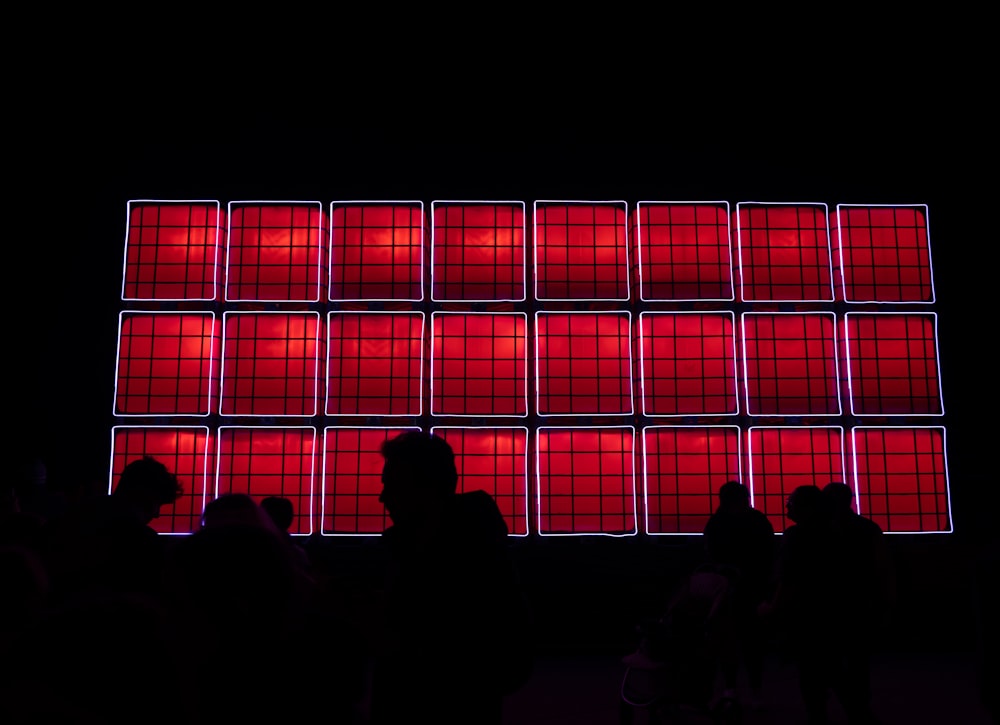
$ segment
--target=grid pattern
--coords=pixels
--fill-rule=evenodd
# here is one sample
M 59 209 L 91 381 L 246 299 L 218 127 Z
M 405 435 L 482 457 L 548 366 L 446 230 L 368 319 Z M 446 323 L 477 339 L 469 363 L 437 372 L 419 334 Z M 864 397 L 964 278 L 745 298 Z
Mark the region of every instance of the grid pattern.
M 535 297 L 539 300 L 629 300 L 627 219 L 627 206 L 625 202 L 570 202 L 536 201 L 534 209 Z
M 826 204 L 771 204 L 755 202 L 737 203 L 736 222 L 743 301 L 834 301 L 831 254 Z
M 845 313 L 845 343 L 851 412 L 855 415 L 942 415 L 944 411 L 940 383 L 937 343 L 937 316 L 933 313 L 918 314 L 898 313 Z
M 792 491 L 801 485 L 815 485 L 822 487 L 829 482 L 845 480 L 843 428 L 836 426 L 813 426 L 763 427 L 749 427 L 747 434 L 747 451 L 749 478 L 753 506 L 767 514 L 776 532 L 781 532 L 793 523 L 785 514 L 785 504 Z
M 537 411 L 542 416 L 569 415 L 631 415 L 633 411 L 631 343 L 631 316 L 630 312 L 536 312 L 535 328 Z
M 224 330 L 220 414 L 231 416 L 315 416 L 317 412 L 320 349 L 320 313 L 240 312 L 225 312 L 223 323 Z
M 806 313 L 748 313 L 742 315 L 743 354 L 747 409 L 749 415 L 799 416 L 804 415 L 841 415 L 841 409 L 839 393 L 835 314 L 826 312 Z
M 227 244 L 226 301 L 283 301 L 318 302 L 323 284 L 323 252 L 327 230 L 327 222 L 320 202 L 229 202 L 229 231 Z
M 527 319 L 525 313 L 460 313 L 434 312 L 432 317 L 431 370 L 431 414 L 465 416 L 512 416 L 523 417 L 527 415 Z
M 231 493 L 247 494 L 259 503 L 264 497 L 277 496 L 288 498 L 293 504 L 295 517 L 289 531 L 296 535 L 310 535 L 313 530 L 313 480 L 316 468 L 316 429 L 312 427 L 238 426 L 221 426 L 218 430 L 218 446 L 215 496 Z
M 742 480 L 740 430 L 738 426 L 650 426 L 643 429 L 643 465 L 645 532 L 652 535 L 701 534 L 709 518 L 716 508 L 718 489 L 728 480 Z
M 213 399 L 218 393 L 218 364 L 220 337 L 216 328 L 214 313 L 121 312 L 119 324 L 114 414 L 123 416 L 146 415 L 185 415 L 206 416 L 210 414 Z
M 149 525 L 156 531 L 163 534 L 188 534 L 198 529 L 211 484 L 210 449 L 210 433 L 208 427 L 182 426 L 175 427 L 159 426 L 113 426 L 111 438 L 111 460 L 108 489 L 109 493 L 113 491 L 126 465 L 145 456 L 152 456 L 176 475 L 182 487 L 182 493 L 172 505 L 161 507 L 159 514 Z
M 525 209 L 523 202 L 432 202 L 431 250 L 432 301 L 522 301 L 526 299 L 525 282 Z
M 729 222 L 730 210 L 728 202 L 638 202 L 634 216 L 635 242 L 638 258 L 640 299 L 644 301 L 659 300 L 693 301 L 698 300 L 733 301 L 734 293 Z
M 537 430 L 536 470 L 538 531 L 540 535 L 569 535 L 588 534 L 618 536 L 634 535 L 638 532 L 637 523 L 634 466 L 634 427 L 549 428 L 540 426 Z
M 839 261 L 839 275 L 844 300 L 853 303 L 931 303 L 935 301 L 926 205 L 838 205 L 830 226 L 835 230 L 834 241 Z
M 648 416 L 714 415 L 736 415 L 738 411 L 734 312 L 697 313 L 641 312 L 639 325 L 643 413 Z
M 221 282 L 221 266 L 219 262 L 220 237 L 226 225 L 225 216 L 218 201 L 174 201 L 132 200 L 127 205 L 127 228 L 122 293 L 122 300 L 216 300 Z
M 423 301 L 423 259 L 425 220 L 423 202 L 344 201 L 331 203 L 331 233 L 329 295 L 330 300 Z
M 529 533 L 528 522 L 528 429 L 524 427 L 495 428 L 438 426 L 430 429 L 432 434 L 447 441 L 455 452 L 460 491 L 484 490 L 494 497 L 504 517 L 510 534 L 516 536 L 525 536 Z
M 390 521 L 379 498 L 382 488 L 381 477 L 384 461 L 380 452 L 383 442 L 408 430 L 420 430 L 414 427 L 328 427 L 324 430 L 321 507 L 321 534 L 325 536 L 378 536 L 389 526 Z
M 332 416 L 356 415 L 373 416 L 419 416 L 422 412 L 422 378 L 424 314 L 419 312 L 332 312 L 328 314 L 327 330 L 328 338 L 326 414 Z
M 936 426 L 921 427 L 854 427 L 851 432 L 851 443 L 854 484 L 859 500 L 858 512 L 871 518 L 887 532 L 927 533 L 932 532 L 948 533 L 952 531 L 948 473 L 945 454 L 945 428 Z

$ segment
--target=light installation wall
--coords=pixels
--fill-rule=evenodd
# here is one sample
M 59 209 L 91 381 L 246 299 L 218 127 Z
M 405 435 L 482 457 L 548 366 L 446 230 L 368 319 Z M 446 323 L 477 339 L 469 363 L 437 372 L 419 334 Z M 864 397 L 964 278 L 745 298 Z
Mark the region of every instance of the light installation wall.
M 163 534 L 195 531 L 206 502 L 225 492 L 288 496 L 296 506 L 296 535 L 378 536 L 389 523 L 380 502 L 381 443 L 404 430 L 421 429 L 446 439 L 456 451 L 462 490 L 485 489 L 497 499 L 513 536 L 659 536 L 700 534 L 724 481 L 741 478 L 779 533 L 787 526 L 784 502 L 796 485 L 846 480 L 855 491 L 855 507 L 891 533 L 952 532 L 935 300 L 926 205 L 656 201 L 291 201 L 141 200 L 128 201 L 115 377 L 109 491 L 130 459 L 151 454 L 178 471 L 186 493 L 154 523 Z

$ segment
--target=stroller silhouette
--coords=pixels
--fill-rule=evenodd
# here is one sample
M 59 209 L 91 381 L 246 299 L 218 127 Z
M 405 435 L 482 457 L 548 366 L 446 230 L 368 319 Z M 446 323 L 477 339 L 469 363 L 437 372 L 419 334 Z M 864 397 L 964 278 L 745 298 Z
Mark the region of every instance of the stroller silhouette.
M 715 697 L 717 675 L 722 657 L 730 655 L 735 642 L 735 623 L 731 606 L 733 573 L 725 568 L 707 566 L 696 569 L 685 579 L 671 597 L 661 617 L 641 623 L 637 628 L 640 639 L 637 649 L 622 660 L 626 667 L 621 686 L 620 725 L 633 725 L 639 712 L 645 712 L 647 723 L 702 723 L 716 725 L 739 725 L 743 716 L 736 700 Z

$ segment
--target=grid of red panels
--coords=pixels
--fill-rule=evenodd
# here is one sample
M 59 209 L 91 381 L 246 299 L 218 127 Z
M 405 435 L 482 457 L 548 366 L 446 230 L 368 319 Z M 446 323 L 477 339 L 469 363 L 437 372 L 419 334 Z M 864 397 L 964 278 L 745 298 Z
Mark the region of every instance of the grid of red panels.
M 781 532 L 793 522 L 787 518 L 785 508 L 788 497 L 795 488 L 804 485 L 816 485 L 822 488 L 827 482 L 846 482 L 843 427 L 835 426 L 791 426 L 783 427 L 753 426 L 748 429 L 746 446 L 749 478 L 753 506 L 767 514 L 776 532 Z
M 576 202 L 536 201 L 534 209 L 535 297 L 539 300 L 629 300 L 629 278 L 627 252 L 627 206 L 625 202 Z
M 332 202 L 330 211 L 331 225 L 329 300 L 423 301 L 423 255 L 425 222 L 423 202 L 385 201 Z
M 826 204 L 775 204 L 755 202 L 737 203 L 735 225 L 737 234 L 743 301 L 834 301 L 831 252 Z
M 455 452 L 460 491 L 484 490 L 494 497 L 504 517 L 511 535 L 525 537 L 528 533 L 528 429 L 524 427 L 468 427 L 439 426 L 431 428 L 431 433 L 446 440 Z
M 319 302 L 324 278 L 323 254 L 328 224 L 320 202 L 230 202 L 228 216 L 226 301 L 284 301 Z
M 433 301 L 522 301 L 526 299 L 525 236 L 525 207 L 523 202 L 483 202 L 440 201 L 432 203 L 431 267 Z
M 851 432 L 851 443 L 853 483 L 858 497 L 858 511 L 876 521 L 886 532 L 949 532 L 953 530 L 950 511 L 949 482 L 945 451 L 945 428 L 938 426 L 918 427 L 854 427 Z
M 327 427 L 324 431 L 320 517 L 322 534 L 330 536 L 371 536 L 381 534 L 391 523 L 379 498 L 382 488 L 381 479 L 383 460 L 380 450 L 385 441 L 407 430 L 420 430 L 412 427 L 349 427 Z
M 222 281 L 219 253 L 221 237 L 226 227 L 225 215 L 218 201 L 174 201 L 134 200 L 127 203 L 127 230 L 122 292 L 122 300 L 216 300 Z
M 836 257 L 839 261 L 837 272 L 844 301 L 854 303 L 933 303 L 935 299 L 927 220 L 928 210 L 926 205 L 841 205 L 837 206 L 835 215 L 830 215 Z
M 422 412 L 422 383 L 424 316 L 421 312 L 330 312 L 327 321 L 326 414 L 332 416 L 360 415 L 369 416 L 419 416 Z
M 320 318 L 317 312 L 282 313 L 278 312 L 225 312 L 223 323 L 224 329 L 220 413 L 229 416 L 314 416 L 319 412 L 317 406 L 320 351 Z
M 632 415 L 633 409 L 631 343 L 631 312 L 612 311 L 608 312 L 536 312 L 535 329 L 537 413 L 542 416 L 569 415 Z
M 567 535 L 586 534 L 627 536 L 638 533 L 635 488 L 634 427 L 615 427 L 562 428 L 538 427 L 536 434 L 537 521 L 539 535 Z
M 643 414 L 647 416 L 732 415 L 738 414 L 738 405 L 734 313 L 641 312 L 639 325 Z
M 510 416 L 523 417 L 527 415 L 527 316 L 523 313 L 464 313 L 434 312 L 432 317 L 431 366 L 431 414 L 438 416 Z
M 851 413 L 858 416 L 873 415 L 942 415 L 944 411 L 941 393 L 937 343 L 937 316 L 933 313 L 849 313 L 845 314 L 845 344 Z
M 275 496 L 288 498 L 292 502 L 295 516 L 289 532 L 299 535 L 312 534 L 314 477 L 317 467 L 317 433 L 314 427 L 240 426 L 221 426 L 217 432 L 216 480 L 215 496 L 231 493 L 247 494 L 258 502 L 266 497 Z
M 742 334 L 747 413 L 753 416 L 841 415 L 839 391 L 835 314 L 831 312 L 797 313 L 764 313 L 748 312 L 742 314 Z
M 124 416 L 188 415 L 207 416 L 212 412 L 213 401 L 217 398 L 220 337 L 213 312 L 172 313 L 152 312 L 120 312 L 114 414 Z
M 642 433 L 645 532 L 652 535 L 701 534 L 709 518 L 718 504 L 717 494 L 720 486 L 728 480 L 741 480 L 741 435 L 739 426 L 647 426 Z
M 208 427 L 194 426 L 114 426 L 112 430 L 109 493 L 113 491 L 126 465 L 145 456 L 152 456 L 174 473 L 182 487 L 182 493 L 172 505 L 161 507 L 159 514 L 150 524 L 159 534 L 186 534 L 195 531 L 199 526 L 203 509 L 213 488 L 214 473 L 211 468 L 210 432 Z
M 730 210 L 728 202 L 639 202 L 634 213 L 633 224 L 638 261 L 640 300 L 645 301 L 668 300 L 688 301 L 701 300 L 733 301 L 734 292 L 729 221 Z

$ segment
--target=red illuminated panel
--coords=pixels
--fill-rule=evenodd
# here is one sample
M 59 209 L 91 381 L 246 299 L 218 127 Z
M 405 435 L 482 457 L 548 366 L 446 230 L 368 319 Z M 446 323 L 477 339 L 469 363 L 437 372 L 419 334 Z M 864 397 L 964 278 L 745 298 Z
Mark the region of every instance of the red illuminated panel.
M 772 204 L 753 202 L 737 203 L 736 223 L 743 301 L 834 301 L 831 253 L 826 204 Z
M 536 449 L 537 501 L 538 531 L 540 535 L 577 535 L 598 534 L 620 536 L 631 536 L 637 533 L 634 467 L 634 427 L 602 428 L 537 428 Z
M 210 414 L 214 397 L 218 394 L 218 362 L 221 337 L 215 323 L 215 313 L 202 313 L 120 312 L 114 414 L 120 416 L 151 415 L 183 415 L 206 416 Z
M 437 201 L 432 203 L 431 257 L 432 261 L 432 301 L 525 301 L 525 202 L 475 202 Z
M 327 231 L 327 222 L 320 202 L 229 202 L 229 231 L 227 247 L 227 274 L 226 301 L 284 301 L 319 302 L 324 280 L 323 252 Z
M 418 201 L 366 201 L 348 202 L 331 203 L 331 238 L 329 299 L 334 300 L 423 300 L 423 246 L 425 223 L 423 204 Z
M 320 317 L 318 312 L 285 313 L 271 312 L 250 313 L 224 312 L 224 321 L 221 414 L 233 416 L 312 416 L 318 413 L 317 399 L 319 378 Z
M 693 301 L 698 300 L 732 301 L 734 297 L 729 221 L 730 209 L 728 201 L 712 202 L 639 202 L 636 207 L 636 245 L 638 256 L 640 299 L 644 301 L 659 300 Z
M 640 317 L 640 344 L 643 411 L 646 416 L 716 415 L 734 415 L 738 413 L 738 404 L 734 324 L 735 317 L 733 312 L 705 313 L 641 312 Z
M 845 313 L 847 365 L 852 415 L 940 415 L 944 413 L 940 385 L 937 343 L 937 318 L 935 313 L 914 314 L 900 313 Z
M 949 482 L 946 457 L 945 427 L 880 428 L 856 427 L 851 430 L 855 490 L 859 499 L 858 512 L 872 519 L 889 533 L 949 533 L 953 531 L 951 516 Z
M 384 461 L 380 451 L 383 443 L 405 431 L 421 429 L 412 427 L 385 428 L 377 427 L 329 427 L 324 430 L 323 473 L 321 508 L 321 534 L 328 536 L 348 536 L 379 535 L 392 523 L 379 499 L 382 489 L 381 477 Z
M 527 318 L 525 313 L 459 313 L 433 312 L 432 317 L 431 369 L 431 414 L 465 416 L 514 416 L 523 417 L 527 415 Z
M 753 506 L 766 514 L 777 532 L 781 532 L 793 522 L 785 516 L 786 500 L 795 488 L 805 485 L 815 485 L 821 488 L 831 481 L 845 481 L 843 446 L 843 429 L 839 427 L 750 427 L 747 433 L 747 452 L 752 502 Z
M 528 456 L 527 451 L 528 429 L 524 427 L 500 428 L 470 428 L 442 426 L 431 428 L 432 435 L 445 439 L 455 452 L 460 492 L 484 490 L 494 498 L 504 516 L 510 534 L 514 536 L 528 536 L 528 517 L 527 478 Z
M 295 515 L 290 533 L 307 535 L 313 532 L 312 517 L 313 480 L 315 473 L 316 429 L 312 427 L 255 427 L 223 426 L 218 429 L 218 442 L 216 496 L 229 493 L 249 494 L 258 503 L 265 497 L 278 496 L 292 500 Z
M 646 533 L 653 535 L 688 534 L 701 534 L 709 518 L 716 508 L 718 489 L 728 480 L 742 480 L 740 462 L 740 430 L 738 426 L 676 427 L 669 426 L 650 426 L 643 430 L 643 468 Z
M 848 205 L 840 204 L 831 220 L 835 250 L 839 261 L 839 279 L 844 301 L 864 303 L 933 303 L 935 299 L 928 230 L 926 205 Z
M 629 300 L 627 249 L 627 204 L 623 202 L 576 202 L 536 201 L 534 207 L 535 295 L 538 300 Z
M 352 415 L 417 416 L 422 413 L 422 379 L 424 314 L 419 312 L 372 312 L 344 313 L 330 312 L 328 318 L 328 352 L 326 415 Z
M 214 487 L 214 482 L 210 482 L 210 435 L 208 427 L 114 426 L 112 432 L 109 492 L 113 491 L 126 465 L 145 456 L 150 456 L 162 463 L 177 476 L 183 492 L 173 505 L 161 507 L 159 516 L 150 523 L 151 528 L 162 534 L 187 534 L 197 530 L 209 493 Z
M 221 282 L 221 237 L 226 225 L 219 201 L 176 201 L 132 200 L 127 205 L 127 231 L 122 293 L 122 300 L 216 300 Z
M 536 355 L 537 413 L 542 416 L 561 415 L 629 415 L 633 414 L 630 341 L 631 313 L 615 312 L 536 312 Z
M 835 312 L 810 313 L 743 313 L 742 319 L 745 381 L 748 414 L 789 416 L 810 415 L 841 415 L 836 349 Z

